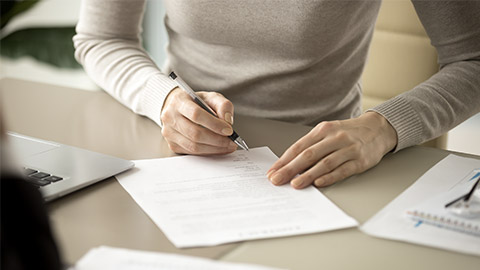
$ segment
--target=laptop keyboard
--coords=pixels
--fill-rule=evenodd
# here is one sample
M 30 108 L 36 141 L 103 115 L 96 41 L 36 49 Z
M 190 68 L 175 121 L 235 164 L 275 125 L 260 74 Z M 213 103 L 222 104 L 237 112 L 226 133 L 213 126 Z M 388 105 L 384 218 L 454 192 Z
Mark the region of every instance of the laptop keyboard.
M 26 179 L 29 183 L 33 184 L 38 187 L 49 185 L 49 184 L 63 180 L 63 178 L 33 169 L 29 168 L 24 168 L 24 174 L 26 175 Z

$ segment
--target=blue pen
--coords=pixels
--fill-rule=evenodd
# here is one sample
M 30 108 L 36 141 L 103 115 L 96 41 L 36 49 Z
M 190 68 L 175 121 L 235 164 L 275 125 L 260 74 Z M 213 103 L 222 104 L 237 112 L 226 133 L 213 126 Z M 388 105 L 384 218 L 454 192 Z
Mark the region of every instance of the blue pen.
M 194 92 L 192 88 L 191 88 L 179 77 L 172 71 L 169 75 L 169 77 L 177 83 L 179 87 L 192 97 L 195 103 L 196 103 L 202 108 L 213 116 L 218 117 L 212 109 Z M 233 134 L 229 136 L 230 139 L 243 149 L 248 151 L 249 149 L 247 145 L 243 139 L 234 131 L 233 130 Z

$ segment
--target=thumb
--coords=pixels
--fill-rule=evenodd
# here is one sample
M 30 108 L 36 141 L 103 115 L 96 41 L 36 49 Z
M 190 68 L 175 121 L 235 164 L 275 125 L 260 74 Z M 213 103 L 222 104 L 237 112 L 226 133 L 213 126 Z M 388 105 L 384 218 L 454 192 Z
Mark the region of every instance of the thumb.
M 196 92 L 205 102 L 209 106 L 216 112 L 219 118 L 224 120 L 231 125 L 233 125 L 233 120 L 234 108 L 233 103 L 220 94 L 215 92 Z

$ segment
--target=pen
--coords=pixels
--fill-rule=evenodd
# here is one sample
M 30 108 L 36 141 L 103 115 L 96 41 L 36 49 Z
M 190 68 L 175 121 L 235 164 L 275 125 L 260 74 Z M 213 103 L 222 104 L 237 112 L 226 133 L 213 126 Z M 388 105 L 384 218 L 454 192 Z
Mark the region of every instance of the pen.
M 456 199 L 445 205 L 445 208 L 447 208 L 454 204 L 455 203 L 463 199 L 464 202 L 468 203 L 471 197 L 477 188 L 478 185 L 480 181 L 480 177 L 468 193 Z
M 202 108 L 213 116 L 218 117 L 214 111 L 194 92 L 192 88 L 191 88 L 179 77 L 172 71 L 169 75 L 170 78 L 176 82 L 178 86 L 188 94 L 191 96 L 195 103 L 196 103 Z M 243 149 L 248 151 L 249 149 L 247 145 L 243 139 L 234 131 L 233 130 L 233 134 L 229 136 L 230 139 Z

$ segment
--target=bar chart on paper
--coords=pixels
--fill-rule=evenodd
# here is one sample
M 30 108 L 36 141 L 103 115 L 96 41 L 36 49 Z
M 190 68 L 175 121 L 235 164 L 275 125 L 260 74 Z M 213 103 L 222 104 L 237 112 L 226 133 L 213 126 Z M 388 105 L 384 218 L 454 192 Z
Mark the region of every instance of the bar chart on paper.
M 470 234 L 444 228 L 440 226 L 434 226 L 412 220 L 406 215 L 407 211 L 418 209 L 429 212 L 430 216 L 440 210 L 442 217 L 445 213 L 445 205 L 455 199 L 466 194 L 480 177 L 480 160 L 472 158 L 466 158 L 451 154 L 436 164 L 407 189 L 369 220 L 361 227 L 362 231 L 373 236 L 419 244 L 473 255 L 480 256 L 480 237 Z M 476 220 L 470 225 L 475 227 Z

